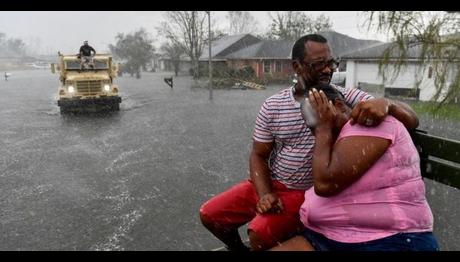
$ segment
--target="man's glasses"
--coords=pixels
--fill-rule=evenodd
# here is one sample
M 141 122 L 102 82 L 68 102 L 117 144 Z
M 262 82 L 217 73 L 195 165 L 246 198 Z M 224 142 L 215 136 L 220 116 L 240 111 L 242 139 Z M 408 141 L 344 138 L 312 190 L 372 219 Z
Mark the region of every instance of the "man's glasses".
M 331 59 L 327 61 L 321 61 L 310 63 L 304 62 L 306 61 L 301 61 L 302 63 L 307 65 L 311 68 L 316 71 L 320 71 L 324 70 L 325 67 L 329 67 L 332 71 L 336 70 L 339 66 L 339 61 L 338 61 L 334 59 Z

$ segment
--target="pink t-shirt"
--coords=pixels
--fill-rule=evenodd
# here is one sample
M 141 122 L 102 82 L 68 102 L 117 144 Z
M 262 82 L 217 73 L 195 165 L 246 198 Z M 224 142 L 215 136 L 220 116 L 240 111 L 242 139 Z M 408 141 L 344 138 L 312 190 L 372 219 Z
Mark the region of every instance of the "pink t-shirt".
M 337 140 L 351 136 L 368 136 L 379 137 L 391 140 L 391 144 L 384 154 L 360 179 L 338 194 L 331 197 L 321 197 L 316 195 L 313 188 L 306 191 L 305 196 L 305 201 L 301 207 L 300 214 L 303 224 L 308 228 L 324 235 L 328 238 L 336 241 L 348 243 L 358 243 L 383 238 L 401 232 L 422 232 L 433 231 L 433 216 L 425 197 L 425 187 L 420 172 L 420 161 L 419 156 L 408 132 L 404 126 L 392 116 L 388 116 L 378 127 L 365 127 L 357 124 L 352 126 L 348 122 L 343 128 Z

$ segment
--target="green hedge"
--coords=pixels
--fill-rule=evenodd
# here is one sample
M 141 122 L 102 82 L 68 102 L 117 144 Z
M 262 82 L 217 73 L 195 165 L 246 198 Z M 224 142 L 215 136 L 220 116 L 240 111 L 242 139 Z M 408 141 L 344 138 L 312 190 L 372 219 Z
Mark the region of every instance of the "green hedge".
M 228 65 L 224 63 L 215 63 L 212 67 L 212 73 L 213 77 L 220 78 L 231 78 L 244 79 L 246 80 L 255 78 L 255 73 L 254 69 L 250 66 L 246 66 L 242 68 L 238 69 L 228 67 Z M 204 65 L 200 65 L 199 71 L 199 75 L 201 78 L 210 76 L 209 75 L 209 68 L 208 64 Z

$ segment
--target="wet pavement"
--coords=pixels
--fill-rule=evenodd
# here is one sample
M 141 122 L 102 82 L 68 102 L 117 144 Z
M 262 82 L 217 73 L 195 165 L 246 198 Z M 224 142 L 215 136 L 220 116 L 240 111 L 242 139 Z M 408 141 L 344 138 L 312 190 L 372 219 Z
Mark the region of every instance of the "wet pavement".
M 191 77 L 185 76 L 174 77 L 174 88 L 170 88 L 163 80 L 170 73 L 145 73 L 141 79 L 122 77 L 117 79 L 123 101 L 119 112 L 95 114 L 61 115 L 55 99 L 59 77 L 46 70 L 14 71 L 9 81 L 0 81 L 0 250 L 211 250 L 222 245 L 200 223 L 198 213 L 200 205 L 206 200 L 248 176 L 248 158 L 251 147 L 253 124 L 260 106 L 266 98 L 285 87 L 272 85 L 265 90 L 213 90 L 213 100 L 209 101 L 209 90 L 201 88 L 191 88 Z M 459 229 L 460 214 L 457 202 L 460 196 L 460 191 L 427 180 L 427 193 L 435 218 L 435 231 L 444 250 L 460 250 Z

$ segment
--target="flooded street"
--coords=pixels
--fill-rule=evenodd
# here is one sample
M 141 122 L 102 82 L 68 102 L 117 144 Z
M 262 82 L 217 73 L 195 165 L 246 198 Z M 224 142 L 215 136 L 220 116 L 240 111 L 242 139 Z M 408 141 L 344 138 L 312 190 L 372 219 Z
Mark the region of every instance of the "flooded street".
M 57 103 L 58 76 L 46 70 L 13 71 L 9 81 L 0 81 L 0 224 L 0 250 L 211 250 L 222 245 L 201 224 L 198 213 L 200 205 L 206 200 L 248 176 L 248 156 L 251 148 L 253 125 L 259 109 L 265 99 L 285 86 L 270 86 L 265 90 L 214 90 L 212 102 L 207 89 L 191 87 L 191 76 L 174 77 L 174 88 L 170 88 L 163 80 L 170 73 L 143 73 L 141 80 L 126 76 L 115 79 L 120 88 L 122 100 L 119 113 L 61 115 Z M 460 214 L 458 203 L 460 191 L 431 181 L 427 181 L 427 194 L 435 219 L 434 228 L 442 250 L 459 250 Z M 433 134 L 455 136 L 460 126 L 445 124 L 446 129 L 429 119 L 421 119 L 421 129 L 433 128 Z

